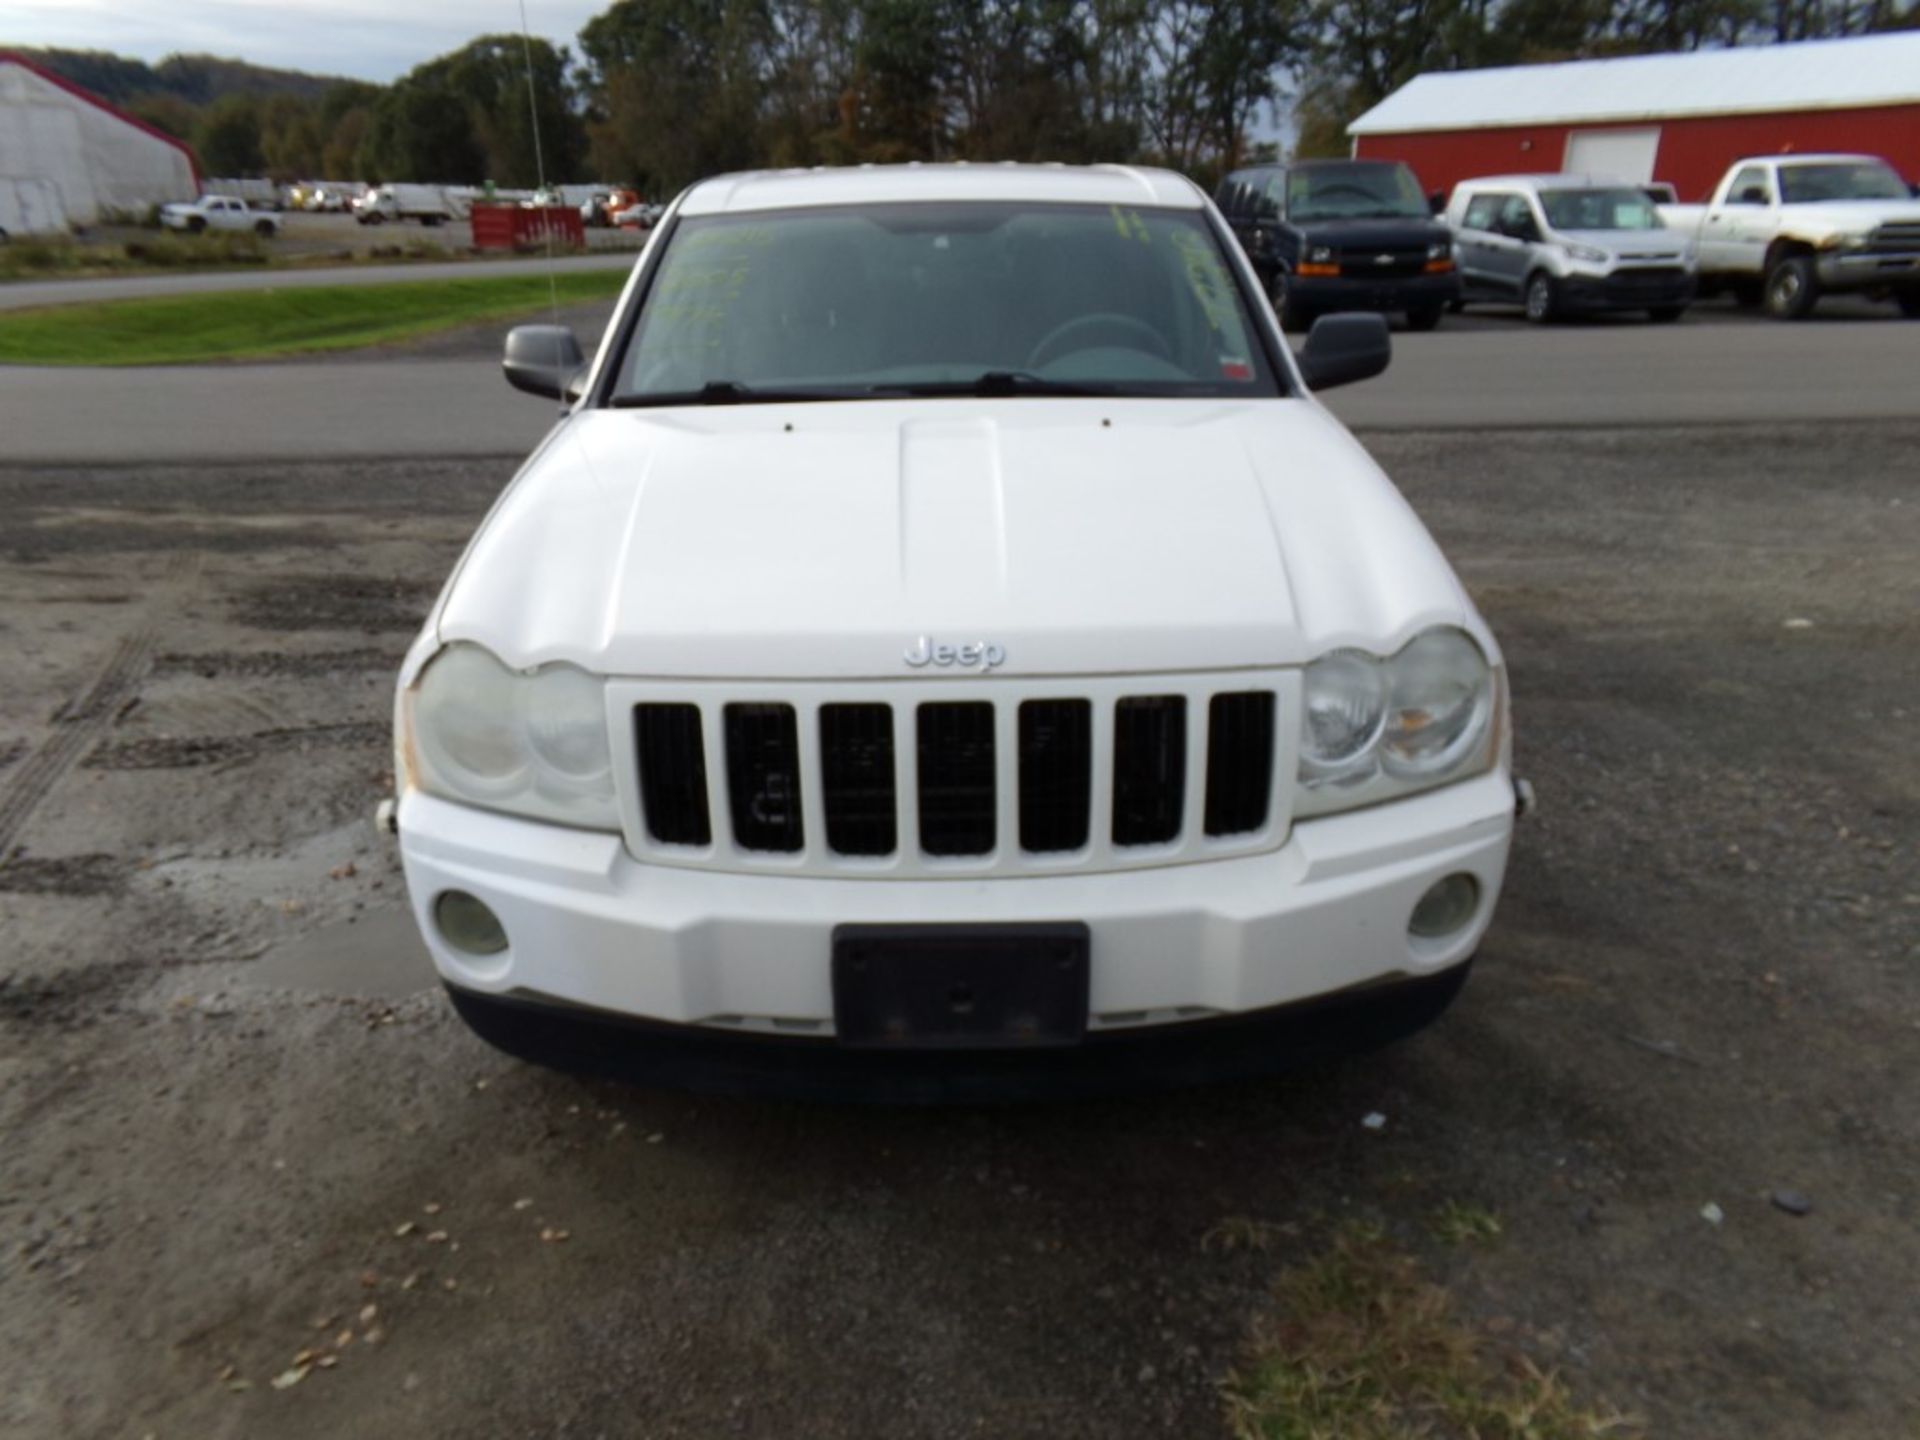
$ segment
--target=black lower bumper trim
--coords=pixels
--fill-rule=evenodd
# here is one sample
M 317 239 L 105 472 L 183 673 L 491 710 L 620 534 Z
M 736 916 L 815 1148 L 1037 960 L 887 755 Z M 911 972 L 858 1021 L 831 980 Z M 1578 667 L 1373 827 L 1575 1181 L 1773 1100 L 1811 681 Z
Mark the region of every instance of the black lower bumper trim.
M 1065 1049 L 929 1053 L 848 1049 L 829 1039 L 774 1036 L 646 1021 L 602 1011 L 447 987 L 455 1008 L 476 1034 L 507 1054 L 553 1068 L 640 1083 L 715 1093 L 748 1093 L 814 1100 L 898 1103 L 974 1103 L 1111 1094 L 1270 1074 L 1375 1048 L 1410 1035 L 1440 1017 L 1466 981 L 1471 961 L 1431 976 L 1400 979 L 1280 1007 L 1191 1023 L 1089 1033 L 1084 1043 Z
M 1389 313 L 1437 310 L 1462 297 L 1462 280 L 1457 271 L 1395 280 L 1375 280 L 1346 277 L 1288 277 L 1288 295 L 1294 302 L 1316 314 L 1358 310 L 1368 310 Z

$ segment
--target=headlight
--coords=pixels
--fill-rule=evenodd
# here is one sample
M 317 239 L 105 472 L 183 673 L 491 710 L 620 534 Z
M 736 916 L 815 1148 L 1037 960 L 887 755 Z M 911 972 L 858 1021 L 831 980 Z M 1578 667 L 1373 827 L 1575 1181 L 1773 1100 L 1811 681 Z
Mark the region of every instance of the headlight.
M 573 666 L 551 665 L 531 673 L 514 672 L 477 645 L 455 643 L 427 665 L 405 706 L 421 788 L 442 797 L 534 818 L 593 829 L 618 830 L 602 682 Z
M 1601 248 L 1575 243 L 1569 243 L 1563 248 L 1570 259 L 1590 265 L 1604 265 L 1612 262 L 1614 258 L 1611 253 Z
M 1334 652 L 1310 664 L 1304 672 L 1299 768 L 1293 813 L 1304 818 L 1399 797 L 1485 771 L 1495 760 L 1496 676 L 1475 641 L 1461 630 L 1445 627 L 1423 631 L 1392 657 L 1383 660 L 1353 649 Z
M 1388 665 L 1390 683 L 1387 704 L 1387 721 L 1379 744 L 1386 773 L 1408 779 L 1449 774 L 1486 734 L 1492 706 L 1491 672 L 1477 645 L 1460 630 L 1436 629 L 1417 636 Z
M 1451 242 L 1446 240 L 1429 243 L 1425 256 L 1429 260 L 1438 260 L 1448 258 L 1451 253 Z
M 1328 263 L 1334 259 L 1334 252 L 1330 246 L 1311 246 L 1306 253 L 1306 260 L 1311 263 Z
M 1386 718 L 1387 686 L 1383 668 L 1375 658 L 1358 651 L 1337 651 L 1308 666 L 1305 678 L 1305 713 L 1301 745 L 1302 773 L 1329 778 L 1350 773 L 1375 748 Z

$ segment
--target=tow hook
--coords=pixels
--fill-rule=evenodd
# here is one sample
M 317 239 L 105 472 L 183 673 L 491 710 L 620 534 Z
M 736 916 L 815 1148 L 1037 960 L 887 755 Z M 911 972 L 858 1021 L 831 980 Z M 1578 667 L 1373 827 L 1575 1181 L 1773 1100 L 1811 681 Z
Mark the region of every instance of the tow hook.
M 1537 807 L 1536 794 L 1531 782 L 1523 778 L 1516 778 L 1514 785 L 1515 806 L 1514 811 L 1516 819 L 1525 819 L 1534 813 Z
M 398 835 L 396 800 L 390 797 L 380 801 L 376 807 L 375 826 L 378 833 L 389 835 Z

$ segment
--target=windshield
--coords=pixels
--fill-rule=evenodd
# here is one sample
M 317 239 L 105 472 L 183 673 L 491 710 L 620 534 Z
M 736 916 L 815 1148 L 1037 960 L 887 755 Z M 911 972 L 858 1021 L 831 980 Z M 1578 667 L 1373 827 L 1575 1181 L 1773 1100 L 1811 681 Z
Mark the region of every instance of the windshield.
M 1199 211 L 1020 203 L 946 202 L 851 206 L 684 218 L 674 227 L 619 371 L 614 405 L 741 402 L 959 393 L 1249 397 L 1280 394 L 1217 239 Z
M 1894 170 L 1880 162 L 1847 162 L 1782 166 L 1779 171 L 1783 200 L 1793 204 L 1835 201 L 1907 199 L 1910 191 Z
M 1288 180 L 1288 217 L 1295 222 L 1355 218 L 1430 218 L 1429 206 L 1410 170 L 1405 165 L 1376 163 L 1318 165 L 1291 171 Z
M 1641 231 L 1663 229 L 1664 225 L 1653 203 L 1643 191 L 1622 187 L 1542 191 L 1540 200 L 1551 228 L 1564 231 L 1591 230 L 1614 230 Z

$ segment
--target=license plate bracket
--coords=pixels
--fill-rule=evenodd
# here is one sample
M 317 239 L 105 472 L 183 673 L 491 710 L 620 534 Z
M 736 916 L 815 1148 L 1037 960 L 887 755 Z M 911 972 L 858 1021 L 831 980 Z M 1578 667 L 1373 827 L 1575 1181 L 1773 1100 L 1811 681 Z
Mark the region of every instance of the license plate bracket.
M 1089 927 L 1076 921 L 1011 925 L 841 925 L 832 932 L 832 987 L 837 1038 L 846 1047 L 903 1050 L 1050 1048 L 1079 1044 L 1086 1031 L 1090 976 Z

